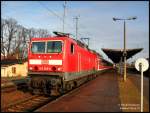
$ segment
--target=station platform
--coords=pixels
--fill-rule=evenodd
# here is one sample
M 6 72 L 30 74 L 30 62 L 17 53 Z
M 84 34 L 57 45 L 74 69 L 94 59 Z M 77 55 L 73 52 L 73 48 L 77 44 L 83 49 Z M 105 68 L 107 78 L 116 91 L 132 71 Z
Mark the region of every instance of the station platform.
M 129 112 L 127 111 L 134 112 L 140 112 L 140 81 L 140 77 L 139 75 L 135 75 L 127 74 L 127 79 L 125 83 L 123 80 L 123 76 L 118 74 L 117 74 L 115 70 L 111 70 L 111 71 L 104 73 L 100 75 L 95 79 L 89 82 L 74 90 L 54 101 L 49 103 L 41 108 L 36 110 L 35 112 Z M 144 78 L 144 111 L 149 112 L 149 82 L 148 78 Z

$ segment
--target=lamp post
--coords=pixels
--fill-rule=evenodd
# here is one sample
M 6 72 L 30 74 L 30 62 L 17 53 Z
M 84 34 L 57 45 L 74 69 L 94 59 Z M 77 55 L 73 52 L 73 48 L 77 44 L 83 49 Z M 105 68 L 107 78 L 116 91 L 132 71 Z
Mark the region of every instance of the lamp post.
M 124 81 L 126 81 L 126 58 L 127 54 L 126 49 L 126 20 L 134 20 L 138 18 L 136 17 L 132 17 L 124 19 L 118 18 L 113 18 L 114 21 L 121 20 L 125 21 L 124 22 L 124 48 L 123 52 L 124 62 Z

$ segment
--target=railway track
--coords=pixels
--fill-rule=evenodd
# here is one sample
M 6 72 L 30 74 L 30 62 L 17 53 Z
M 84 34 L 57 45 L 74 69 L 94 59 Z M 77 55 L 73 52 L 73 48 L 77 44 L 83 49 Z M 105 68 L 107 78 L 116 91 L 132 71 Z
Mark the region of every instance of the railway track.
M 1 109 L 2 112 L 32 112 L 41 107 L 47 104 L 48 103 L 54 101 L 52 100 L 57 100 L 62 97 L 65 96 L 69 95 L 71 93 L 75 92 L 80 87 L 83 85 L 85 84 L 83 84 L 79 86 L 69 91 L 68 91 L 61 95 L 57 96 L 48 96 L 38 95 L 34 95 L 28 98 L 21 100 L 18 101 L 14 103 L 12 103 Z
M 46 104 L 54 99 L 55 98 L 38 95 L 35 95 L 33 96 L 32 96 L 26 99 L 18 101 L 14 103 L 7 106 L 8 107 L 2 108 L 2 110 L 0 111 L 5 112 L 29 112 L 33 111 L 39 107 L 40 107 Z
M 14 91 L 18 90 L 17 89 L 17 87 L 15 86 L 8 86 L 10 87 L 6 87 L 1 89 L 1 93 L 8 93 Z
M 52 100 L 57 100 L 61 97 L 68 95 L 71 93 L 76 92 L 74 91 L 79 90 L 77 89 L 85 84 L 81 84 L 81 85 L 71 90 L 66 92 L 63 94 L 56 97 L 57 96 L 46 96 L 48 97 L 41 95 L 34 95 L 28 98 L 21 100 L 18 101 L 9 105 L 6 107 L 2 108 L 2 110 L 0 111 L 5 112 L 31 112 L 47 104 L 48 103 L 54 101 Z
M 1 84 L 1 92 L 5 93 L 6 92 L 7 93 L 18 90 L 19 89 L 20 90 L 24 89 L 28 89 L 28 85 L 27 87 L 29 79 L 30 78 L 27 78 L 23 79 L 13 80 L 7 81 L 3 81 Z
M 74 89 L 68 91 L 61 95 L 57 96 L 46 96 L 48 97 L 41 95 L 34 95 L 28 98 L 21 100 L 18 101 L 9 105 L 1 110 L 3 112 L 31 112 L 47 104 L 48 103 L 53 101 L 54 100 L 59 99 L 59 98 L 74 92 L 77 90 L 78 90 L 78 88 L 82 86 L 82 87 L 86 84 L 88 84 L 86 83 L 84 84 L 82 84 L 75 88 L 72 88 Z M 93 80 L 95 78 L 94 76 Z
M 28 88 L 27 84 L 19 84 L 15 85 L 12 85 L 4 87 L 1 87 L 1 93 L 7 93 L 18 90 L 28 90 Z

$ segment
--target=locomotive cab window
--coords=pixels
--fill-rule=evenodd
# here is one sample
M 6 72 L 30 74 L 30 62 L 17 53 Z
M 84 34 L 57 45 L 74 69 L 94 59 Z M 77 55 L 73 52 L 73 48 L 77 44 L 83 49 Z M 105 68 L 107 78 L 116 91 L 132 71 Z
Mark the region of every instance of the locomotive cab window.
M 74 45 L 75 44 L 71 43 L 71 47 L 70 50 L 71 48 L 71 53 L 74 54 Z
M 60 41 L 50 41 L 48 42 L 47 43 L 47 53 L 60 53 L 62 50 L 62 42 Z
M 32 42 L 32 49 L 31 47 L 32 53 L 45 53 L 45 42 Z

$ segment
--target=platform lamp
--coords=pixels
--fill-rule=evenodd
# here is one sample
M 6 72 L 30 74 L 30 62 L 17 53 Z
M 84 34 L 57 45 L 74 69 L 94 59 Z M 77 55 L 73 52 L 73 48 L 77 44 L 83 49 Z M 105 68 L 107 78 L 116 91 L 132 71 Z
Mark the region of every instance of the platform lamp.
M 126 28 L 126 20 L 134 20 L 138 18 L 136 17 L 130 17 L 125 19 L 119 18 L 113 18 L 114 21 L 123 20 L 124 22 L 124 48 L 123 52 L 124 62 L 124 81 L 126 81 L 126 58 L 127 54 L 126 49 L 126 34 L 125 36 Z

